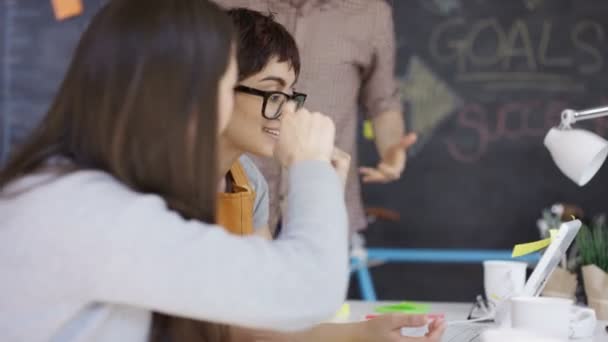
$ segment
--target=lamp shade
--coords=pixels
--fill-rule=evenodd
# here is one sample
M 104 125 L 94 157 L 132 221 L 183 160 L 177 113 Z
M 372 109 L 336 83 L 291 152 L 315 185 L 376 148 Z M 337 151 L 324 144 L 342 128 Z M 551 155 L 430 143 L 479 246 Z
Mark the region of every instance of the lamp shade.
M 544 142 L 558 168 L 570 179 L 580 186 L 586 185 L 600 168 L 608 155 L 608 141 L 590 132 L 579 129 L 570 129 L 552 128 L 545 137 Z

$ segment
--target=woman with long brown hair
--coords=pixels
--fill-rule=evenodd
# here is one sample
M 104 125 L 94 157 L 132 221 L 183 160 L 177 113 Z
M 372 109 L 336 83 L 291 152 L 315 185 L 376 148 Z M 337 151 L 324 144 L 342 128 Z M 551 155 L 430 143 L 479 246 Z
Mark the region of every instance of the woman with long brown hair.
M 231 22 L 219 8 L 205 0 L 112 0 L 95 16 L 79 42 L 71 64 L 52 105 L 41 124 L 0 171 L 0 329 L 4 341 L 142 341 L 148 339 L 163 341 L 221 340 L 225 337 L 222 325 L 202 324 L 200 320 L 250 327 L 288 330 L 308 327 L 332 314 L 344 298 L 347 275 L 346 217 L 341 182 L 330 163 L 335 127 L 327 117 L 288 105 L 283 110 L 282 132 L 275 153 L 290 173 L 290 194 L 284 230 L 278 239 L 270 242 L 258 237 L 236 237 L 215 226 L 215 197 L 219 178 L 216 154 L 217 135 L 225 128 L 232 111 L 236 72 Z

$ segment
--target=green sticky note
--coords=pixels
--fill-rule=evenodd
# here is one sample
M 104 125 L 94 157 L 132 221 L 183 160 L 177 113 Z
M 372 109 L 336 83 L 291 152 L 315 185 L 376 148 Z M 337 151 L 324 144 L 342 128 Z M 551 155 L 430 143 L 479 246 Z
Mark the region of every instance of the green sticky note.
M 375 308 L 375 312 L 380 313 L 398 313 L 419 314 L 424 314 L 429 313 L 430 309 L 428 304 L 424 304 L 409 302 L 402 302 L 395 304 L 380 306 Z

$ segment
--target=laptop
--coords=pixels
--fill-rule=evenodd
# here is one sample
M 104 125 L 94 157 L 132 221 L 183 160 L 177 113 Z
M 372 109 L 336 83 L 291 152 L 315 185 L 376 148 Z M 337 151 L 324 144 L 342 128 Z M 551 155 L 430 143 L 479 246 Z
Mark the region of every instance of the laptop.
M 556 236 L 544 253 L 528 279 L 522 292 L 517 295 L 526 296 L 539 296 L 545 286 L 548 279 L 555 269 L 574 240 L 581 227 L 581 220 L 575 220 L 562 223 Z M 442 340 L 444 342 L 479 341 L 482 333 L 489 328 L 495 328 L 501 325 L 510 325 L 509 308 L 509 303 L 507 299 L 491 314 L 476 320 L 448 322 L 448 327 Z

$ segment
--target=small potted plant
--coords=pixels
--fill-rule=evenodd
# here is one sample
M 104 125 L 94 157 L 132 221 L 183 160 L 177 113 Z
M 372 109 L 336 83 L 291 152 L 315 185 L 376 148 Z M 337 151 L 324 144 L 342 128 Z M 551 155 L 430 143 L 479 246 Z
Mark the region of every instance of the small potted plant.
M 600 219 L 594 221 L 591 227 L 583 226 L 578 234 L 576 242 L 580 255 L 583 281 L 588 305 L 593 308 L 599 320 L 608 320 L 608 229 L 605 220 L 602 216 Z

